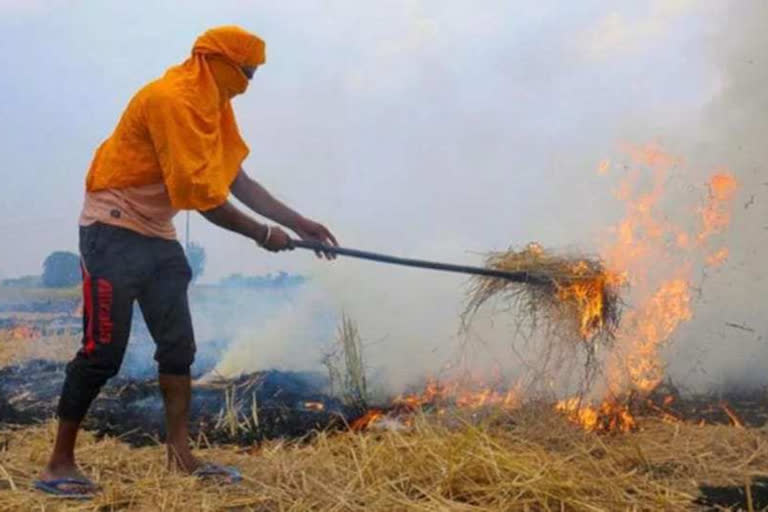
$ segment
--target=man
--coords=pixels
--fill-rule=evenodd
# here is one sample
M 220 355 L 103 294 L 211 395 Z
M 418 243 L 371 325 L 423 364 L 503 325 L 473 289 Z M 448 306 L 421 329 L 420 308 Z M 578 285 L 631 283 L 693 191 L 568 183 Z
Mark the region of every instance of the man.
M 191 272 L 171 220 L 178 210 L 196 210 L 214 224 L 250 238 L 266 250 L 274 252 L 291 249 L 290 236 L 280 227 L 262 224 L 227 201 L 230 192 L 250 210 L 294 231 L 299 237 L 336 245 L 335 237 L 322 225 L 304 217 L 280 202 L 242 170 L 241 165 L 249 150 L 240 137 L 230 102 L 233 97 L 244 92 L 257 67 L 265 62 L 265 44 L 260 38 L 234 26 L 211 29 L 197 39 L 189 59 L 167 71 L 163 77 L 146 85 L 131 99 L 114 132 L 97 150 L 86 179 L 86 195 L 80 219 L 80 247 L 83 275 L 84 326 L 83 345 L 68 366 L 58 408 L 59 423 L 55 444 L 49 461 L 36 484 L 42 491 L 73 496 L 90 495 L 97 488 L 77 470 L 74 455 L 75 440 L 83 417 L 104 383 L 118 372 L 128 340 L 134 301 L 138 302 L 156 346 L 155 358 L 159 369 L 159 385 L 164 399 L 169 465 L 189 473 L 234 475 L 231 469 L 198 462 L 188 447 L 188 412 L 190 397 L 190 367 L 194 359 L 195 346 L 187 296 Z

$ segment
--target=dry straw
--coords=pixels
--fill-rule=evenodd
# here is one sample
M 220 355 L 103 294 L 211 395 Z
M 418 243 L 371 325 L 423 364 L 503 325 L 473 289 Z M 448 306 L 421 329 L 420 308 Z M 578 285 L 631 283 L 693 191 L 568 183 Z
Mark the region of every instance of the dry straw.
M 322 358 L 322 363 L 328 370 L 330 394 L 341 397 L 347 405 L 365 408 L 368 397 L 368 390 L 365 363 L 363 355 L 363 345 L 357 324 L 347 315 L 343 314 L 337 330 L 337 336 L 335 341 L 329 348 Z
M 0 432 L 0 512 L 35 510 L 74 510 L 207 511 L 234 510 L 267 511 L 472 511 L 505 510 L 510 511 L 693 510 L 700 483 L 741 485 L 753 478 L 768 475 L 768 435 L 764 431 L 717 426 L 698 426 L 645 420 L 639 433 L 604 437 L 579 431 L 550 409 L 522 409 L 513 416 L 499 415 L 477 425 L 456 417 L 450 422 L 419 416 L 410 430 L 361 433 L 321 434 L 308 443 L 271 442 L 245 449 L 229 446 L 196 450 L 203 459 L 239 466 L 245 477 L 243 484 L 225 486 L 166 471 L 162 446 L 135 449 L 111 437 L 100 441 L 84 433 L 77 448 L 83 470 L 103 487 L 103 493 L 90 502 L 75 503 L 49 498 L 30 488 L 50 449 L 54 431 L 53 424 Z

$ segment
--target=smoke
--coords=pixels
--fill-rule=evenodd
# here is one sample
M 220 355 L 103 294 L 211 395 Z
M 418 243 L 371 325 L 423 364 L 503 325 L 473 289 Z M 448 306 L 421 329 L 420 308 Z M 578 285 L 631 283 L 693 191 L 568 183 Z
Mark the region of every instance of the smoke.
M 681 330 L 670 355 L 671 371 L 684 378 L 689 386 L 710 388 L 763 386 L 768 384 L 763 362 L 768 358 L 768 324 L 765 319 L 764 300 L 768 287 L 765 277 L 765 255 L 768 249 L 768 147 L 764 142 L 768 127 L 768 91 L 764 85 L 768 79 L 768 63 L 764 53 L 768 40 L 768 35 L 761 23 L 768 15 L 768 5 L 764 2 L 729 2 L 726 10 L 717 14 L 719 20 L 708 39 L 706 48 L 719 74 L 720 89 L 700 117 L 700 128 L 689 141 L 682 138 L 687 151 L 697 161 L 727 165 L 735 173 L 740 186 L 729 229 L 722 237 L 722 244 L 730 249 L 726 263 L 715 270 L 700 271 L 701 293 L 694 306 L 694 319 Z
M 561 73 L 575 66 L 606 69 L 602 78 L 617 86 L 627 78 L 625 99 L 648 103 L 629 107 L 612 90 L 585 107 L 560 109 L 572 140 L 562 145 L 552 141 L 558 129 L 545 130 L 558 103 L 541 112 L 541 124 L 533 127 L 538 139 L 513 157 L 500 145 L 505 138 L 522 150 L 523 140 L 508 124 L 509 104 L 478 108 L 470 118 L 463 115 L 461 142 L 437 153 L 419 152 L 405 142 L 411 176 L 403 183 L 372 180 L 389 193 L 403 193 L 398 211 L 382 212 L 373 189 L 355 192 L 360 202 L 373 198 L 370 211 L 356 217 L 377 227 L 375 232 L 352 232 L 347 221 L 346 239 L 401 255 L 479 264 L 478 252 L 538 240 L 549 247 L 593 252 L 605 242 L 609 228 L 620 220 L 622 205 L 612 194 L 622 179 L 619 163 L 617 176 L 599 177 L 594 171 L 602 158 L 621 163 L 620 142 L 659 144 L 682 161 L 666 180 L 662 215 L 691 228 L 700 218 L 695 205 L 705 203 L 710 174 L 726 167 L 740 183 L 729 230 L 713 239 L 729 251 L 723 264 L 711 267 L 698 260 L 683 275 L 694 291 L 691 316 L 675 328 L 663 346 L 663 372 L 678 383 L 695 390 L 766 384 L 761 364 L 768 355 L 765 320 L 761 320 L 762 298 L 767 291 L 759 258 L 765 253 L 768 176 L 764 168 L 767 119 L 759 113 L 768 111 L 767 68 L 761 52 L 768 40 L 760 22 L 768 12 L 766 5 L 748 1 L 725 8 L 717 3 L 652 2 L 646 12 L 608 12 L 582 29 L 565 33 L 561 39 L 548 31 L 542 46 L 524 49 L 518 59 L 537 63 L 528 76 L 514 75 L 531 88 L 549 73 Z M 270 366 L 309 367 L 317 364 L 334 335 L 333 326 L 342 310 L 357 321 L 366 343 L 366 362 L 380 384 L 396 391 L 425 376 L 467 362 L 475 374 L 520 373 L 537 357 L 534 338 L 527 354 L 513 349 L 514 320 L 498 314 L 479 320 L 469 342 L 457 333 L 464 297 L 464 278 L 344 259 L 328 267 L 312 267 L 313 279 L 301 294 L 258 327 L 241 331 L 216 368 L 226 374 Z M 446 69 L 432 66 L 439 60 L 429 48 L 440 47 L 447 20 L 426 18 L 414 21 L 418 30 L 384 52 L 388 56 L 411 50 L 430 65 L 432 77 L 443 76 L 440 87 L 431 78 L 426 86 L 439 89 L 426 111 L 445 109 L 446 120 L 457 121 L 455 109 L 447 104 L 466 91 L 466 84 Z M 375 72 L 364 67 L 350 79 L 350 94 L 374 95 L 378 98 L 410 93 L 402 68 L 383 83 L 373 80 Z M 453 137 L 450 126 L 430 135 L 426 130 L 435 120 L 416 116 L 409 133 L 420 133 L 428 145 Z M 573 135 L 577 118 L 583 122 L 591 112 L 597 122 Z M 388 156 L 370 171 L 404 177 L 400 168 L 381 169 Z M 677 64 L 699 76 L 699 82 L 671 71 Z M 552 97 L 564 91 L 548 83 L 540 94 Z M 478 73 L 473 84 L 488 93 L 489 83 Z M 378 236 L 403 242 L 393 247 L 383 247 Z M 545 15 L 541 24 L 550 28 L 558 25 Z M 526 166 L 536 170 L 538 178 L 532 182 Z M 428 240 L 414 238 L 414 233 L 430 233 Z M 491 94 L 486 101 L 501 101 L 501 96 Z M 657 63 L 666 72 L 655 76 Z M 430 197 L 414 196 L 430 189 Z M 459 172 L 459 165 L 477 172 Z M 510 84 L 510 93 L 523 90 Z M 505 167 L 510 179 L 500 178 Z M 466 179 L 466 189 L 455 186 Z M 461 210 L 462 219 L 449 209 Z M 552 62 L 536 61 L 551 56 Z
M 399 391 L 406 385 L 417 381 L 426 375 L 437 373 L 455 352 L 458 340 L 459 317 L 464 277 L 394 267 L 354 260 L 339 260 L 325 266 L 287 302 L 259 326 L 241 329 L 215 368 L 216 373 L 229 376 L 259 368 L 318 369 L 322 358 L 329 351 L 336 338 L 336 331 L 341 314 L 345 313 L 355 321 L 362 334 L 367 371 L 377 386 Z M 447 254 L 460 254 L 462 249 L 455 247 L 445 253 L 434 246 L 421 252 L 424 258 L 440 258 Z
M 308 360 L 298 355 L 291 357 L 289 339 L 296 343 L 306 343 L 311 340 L 305 333 L 295 330 L 289 331 L 285 326 L 293 325 L 285 318 L 285 313 L 295 306 L 291 305 L 297 295 L 293 288 L 273 288 L 255 289 L 213 286 L 195 286 L 190 289 L 190 306 L 195 334 L 196 352 L 191 374 L 196 377 L 209 373 L 222 361 L 227 361 L 229 347 L 245 341 L 242 350 L 244 359 L 249 364 L 240 366 L 238 372 L 281 367 L 288 369 L 309 368 L 309 364 L 301 365 Z M 120 372 L 122 376 L 134 378 L 152 378 L 157 371 L 154 361 L 155 345 L 143 319 L 140 309 L 135 306 L 131 336 Z M 283 325 L 281 336 L 275 336 L 276 343 L 258 343 L 269 337 L 269 326 Z M 329 331 L 329 326 L 321 326 L 320 331 Z M 309 315 L 299 317 L 308 323 Z

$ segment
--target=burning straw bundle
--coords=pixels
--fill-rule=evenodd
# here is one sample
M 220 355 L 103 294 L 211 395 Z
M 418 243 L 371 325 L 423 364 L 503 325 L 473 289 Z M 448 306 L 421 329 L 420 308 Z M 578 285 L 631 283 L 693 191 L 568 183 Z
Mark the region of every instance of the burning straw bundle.
M 544 250 L 539 244 L 531 243 L 520 251 L 511 250 L 491 253 L 486 257 L 485 268 L 506 272 L 527 273 L 533 284 L 523 284 L 499 277 L 477 276 L 472 278 L 464 320 L 466 325 L 476 311 L 492 298 L 498 299 L 510 309 L 522 312 L 532 328 L 539 328 L 559 339 L 574 339 L 574 332 L 585 341 L 611 341 L 619 322 L 620 306 L 618 291 L 622 279 L 606 269 L 601 261 L 582 257 L 560 256 Z

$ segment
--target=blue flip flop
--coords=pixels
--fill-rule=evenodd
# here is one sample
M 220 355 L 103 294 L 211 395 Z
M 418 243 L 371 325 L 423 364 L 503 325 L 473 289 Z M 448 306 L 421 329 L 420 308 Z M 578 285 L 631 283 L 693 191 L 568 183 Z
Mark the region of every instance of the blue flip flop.
M 49 480 L 38 480 L 34 482 L 34 487 L 41 491 L 52 495 L 74 499 L 81 499 L 85 500 L 93 498 L 95 493 L 99 488 L 89 480 L 84 478 L 60 478 Z M 89 489 L 88 493 L 84 493 L 80 490 L 61 488 L 66 485 L 71 486 L 77 486 Z
M 242 476 L 237 468 L 230 466 L 223 466 L 210 463 L 206 463 L 194 471 L 191 475 L 204 479 L 221 477 L 229 483 L 236 483 L 242 481 Z

